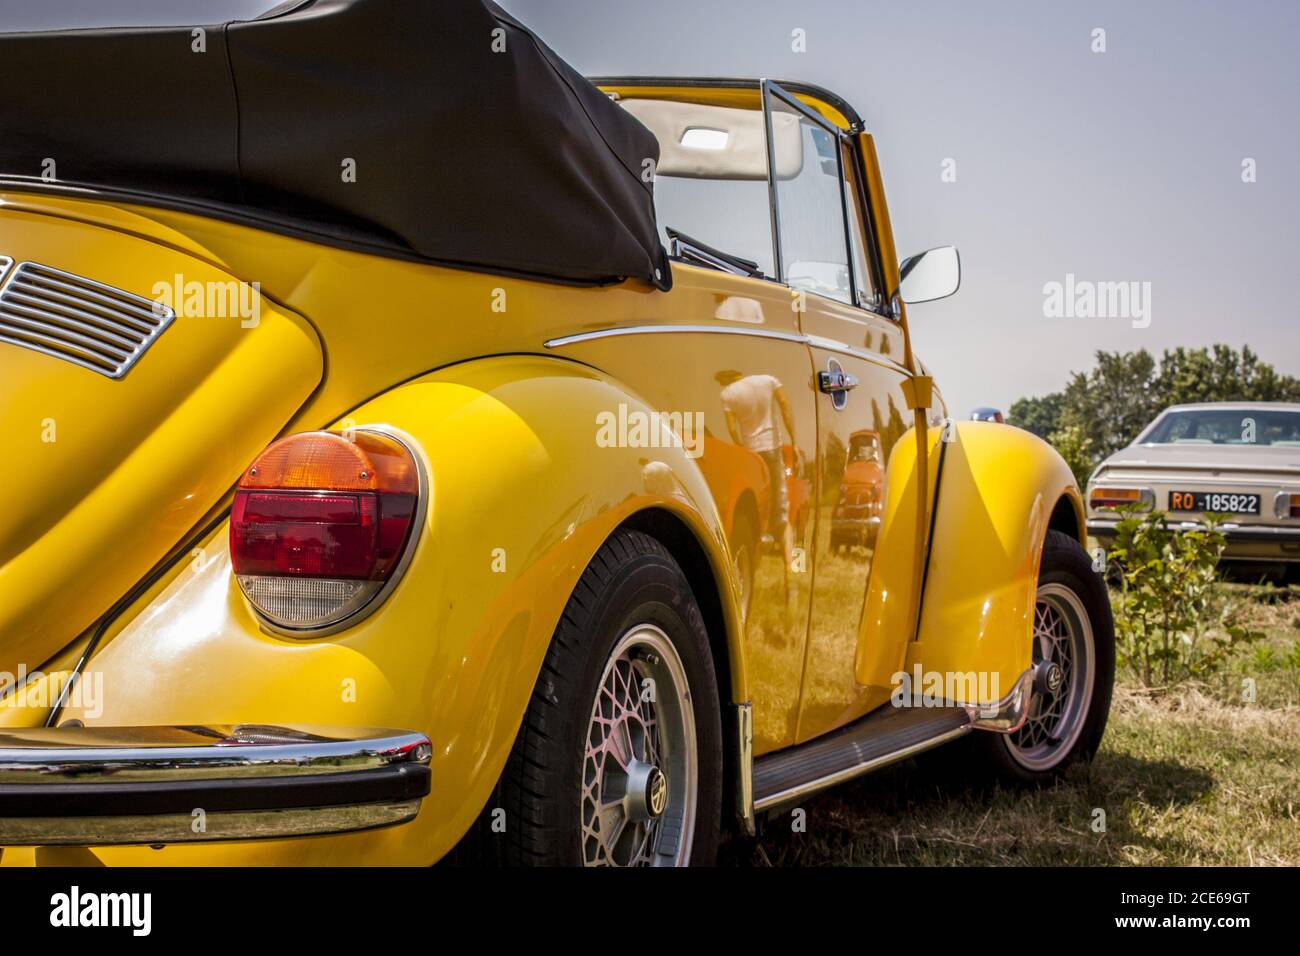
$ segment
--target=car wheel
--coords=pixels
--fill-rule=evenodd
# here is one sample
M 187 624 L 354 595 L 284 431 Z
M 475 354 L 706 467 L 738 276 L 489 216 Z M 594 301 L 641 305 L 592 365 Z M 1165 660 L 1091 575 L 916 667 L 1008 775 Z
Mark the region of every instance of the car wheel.
M 557 628 L 498 790 L 505 817 L 504 862 L 539 865 L 669 866 L 712 863 L 716 855 L 721 821 L 722 755 L 719 694 L 707 632 L 685 575 L 660 541 L 636 530 L 622 529 L 603 545 L 582 575 Z
M 1045 542 L 1038 583 L 1032 640 L 1034 664 L 1047 660 L 1060 667 L 1060 681 L 1055 690 L 1035 688 L 1028 716 L 1022 728 L 1010 734 L 980 732 L 978 737 L 999 776 L 1010 782 L 1035 784 L 1055 781 L 1071 762 L 1092 759 L 1105 731 L 1113 688 L 1115 659 L 1113 625 L 1108 594 L 1102 577 L 1092 570 L 1091 557 L 1074 538 L 1056 531 L 1049 531 Z

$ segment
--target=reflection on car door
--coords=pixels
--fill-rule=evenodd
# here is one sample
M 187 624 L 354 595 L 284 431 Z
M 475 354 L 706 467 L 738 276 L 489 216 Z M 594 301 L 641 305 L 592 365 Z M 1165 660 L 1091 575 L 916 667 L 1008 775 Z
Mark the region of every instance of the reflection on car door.
M 674 288 L 666 294 L 640 297 L 628 323 L 645 331 L 634 335 L 594 335 L 566 346 L 566 355 L 602 369 L 628 385 L 658 412 L 703 413 L 702 453 L 697 460 L 719 510 L 745 608 L 744 652 L 752 707 L 754 753 L 758 755 L 794 744 L 811 592 L 811 506 L 817 430 L 808 353 L 786 288 L 772 282 L 679 264 L 674 265 Z M 647 484 L 657 468 L 652 450 L 647 450 Z
M 770 188 L 780 277 L 791 289 L 803 334 L 810 340 L 817 425 L 818 464 L 814 492 L 813 593 L 796 737 L 800 743 L 846 723 L 886 700 L 892 675 L 901 664 L 908 635 L 906 627 L 879 627 L 864 613 L 877 556 L 890 481 L 906 483 L 912 475 L 891 475 L 892 452 L 909 432 L 909 413 L 901 386 L 907 378 L 901 327 L 880 313 L 880 269 L 867 225 L 871 221 L 859 176 L 859 160 L 853 144 L 838 129 L 773 83 L 764 84 L 764 103 L 768 118 Z M 894 535 L 887 561 L 907 572 L 919 543 L 914 535 Z M 910 589 L 904 586 L 895 595 L 906 600 Z
M 813 339 L 812 358 L 817 371 L 841 372 L 857 382 L 854 388 L 817 395 L 819 461 L 813 566 L 813 597 L 797 739 L 804 741 L 850 721 L 888 698 L 889 678 L 900 666 L 906 633 L 883 634 L 871 627 L 863 613 L 876 554 L 889 479 L 888 463 L 900 440 L 913 440 L 901 387 L 907 371 L 889 357 L 901 353 L 901 332 L 895 324 L 851 306 L 809 295 L 803 319 L 805 330 Z M 875 662 L 864 670 L 873 675 L 870 683 L 859 684 L 856 676 L 860 654 Z

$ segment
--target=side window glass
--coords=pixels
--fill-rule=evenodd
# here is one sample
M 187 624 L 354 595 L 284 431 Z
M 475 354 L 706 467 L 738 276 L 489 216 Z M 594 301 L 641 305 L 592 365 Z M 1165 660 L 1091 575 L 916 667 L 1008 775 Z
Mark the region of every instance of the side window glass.
M 857 305 L 869 309 L 876 309 L 881 305 L 874 274 L 864 240 L 868 233 L 864 226 L 864 202 L 858 186 L 858 179 L 853 167 L 855 159 L 852 150 L 845 146 L 842 150 L 842 159 L 845 172 L 846 196 L 849 214 L 849 230 Z
M 779 257 L 780 278 L 792 287 L 852 304 L 852 290 L 847 241 L 838 137 L 769 89 L 770 123 L 769 161 Z

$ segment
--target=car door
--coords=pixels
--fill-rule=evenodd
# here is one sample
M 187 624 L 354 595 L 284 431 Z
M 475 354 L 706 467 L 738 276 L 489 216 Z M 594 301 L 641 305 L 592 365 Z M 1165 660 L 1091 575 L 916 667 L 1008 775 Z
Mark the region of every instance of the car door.
M 794 744 L 811 592 L 812 521 L 810 515 L 816 444 L 816 411 L 808 383 L 811 372 L 808 355 L 787 291 L 772 281 L 718 272 L 679 262 L 674 264 L 674 288 L 666 294 L 636 297 L 632 310 L 616 327 L 573 336 L 564 347 L 565 356 L 601 369 L 639 394 L 653 410 L 692 423 L 688 452 L 695 457 L 717 505 L 743 606 L 744 656 L 752 705 L 752 739 L 755 756 Z M 646 486 L 660 490 L 662 471 L 653 448 L 645 449 Z
M 770 157 L 800 155 L 801 163 L 772 162 L 774 227 L 779 239 L 779 274 L 790 288 L 813 361 L 818 455 L 814 492 L 813 593 L 796 736 L 802 742 L 848 722 L 887 699 L 892 675 L 901 664 L 908 634 L 898 627 L 888 632 L 865 614 L 870 582 L 877 569 L 881 529 L 890 481 L 909 481 L 911 474 L 890 474 L 893 451 L 910 431 L 911 413 L 904 398 L 903 332 L 884 312 L 875 247 L 866 224 L 870 222 L 854 144 L 835 127 L 774 84 L 765 85 L 765 108 L 781 121 L 770 123 Z M 909 567 L 917 544 L 913 533 L 891 550 L 888 561 Z

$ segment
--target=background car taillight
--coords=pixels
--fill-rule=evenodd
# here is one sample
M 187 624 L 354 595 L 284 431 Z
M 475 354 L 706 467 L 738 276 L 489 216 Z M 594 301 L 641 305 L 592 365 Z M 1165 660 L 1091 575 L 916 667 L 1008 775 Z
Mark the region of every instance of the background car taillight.
M 1152 506 L 1154 502 L 1154 497 L 1148 489 L 1128 488 L 1093 488 L 1090 494 L 1089 501 L 1090 507 L 1094 509 L 1112 509 L 1127 505 L 1144 505 Z
M 255 609 L 271 624 L 284 629 L 310 631 L 331 627 L 354 617 L 394 584 L 409 543 L 413 544 L 420 507 L 421 482 L 418 462 L 405 445 L 388 435 L 358 430 L 348 437 L 336 432 L 309 432 L 289 436 L 268 446 L 249 467 L 238 484 L 231 512 L 231 552 L 234 571 L 241 589 Z
M 1300 494 L 1290 494 L 1281 491 L 1275 498 L 1275 513 L 1278 518 L 1300 518 Z

